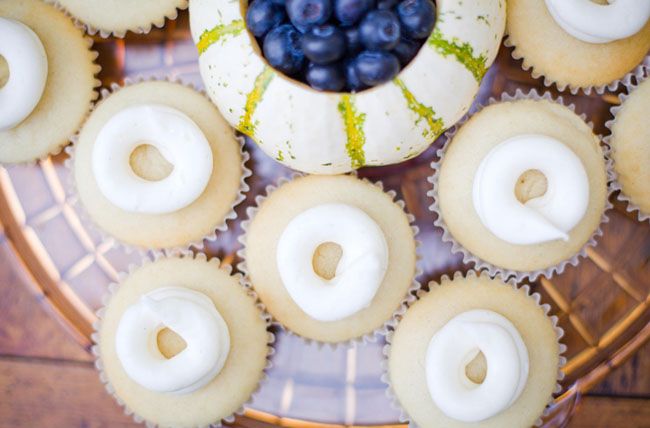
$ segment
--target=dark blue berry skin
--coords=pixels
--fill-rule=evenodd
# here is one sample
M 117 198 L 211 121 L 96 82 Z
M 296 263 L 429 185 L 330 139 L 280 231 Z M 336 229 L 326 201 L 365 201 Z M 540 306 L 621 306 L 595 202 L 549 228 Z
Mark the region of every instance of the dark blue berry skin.
M 313 27 L 304 34 L 301 43 L 301 47 L 306 57 L 312 62 L 318 64 L 328 64 L 336 61 L 342 58 L 346 52 L 346 37 L 344 32 L 339 28 L 333 25 L 325 25 Z
M 344 71 L 340 63 L 323 65 L 321 64 L 309 63 L 306 73 L 306 79 L 310 86 L 315 89 L 321 91 L 326 91 L 339 92 L 344 89 L 346 82 Z
M 274 3 L 273 0 L 254 0 L 249 6 L 246 13 L 246 25 L 250 32 L 257 37 L 262 37 L 274 27 L 280 24 L 286 17 L 285 9 L 280 5 Z
M 343 26 L 349 26 L 354 24 L 360 20 L 364 15 L 374 7 L 374 0 L 334 0 L 334 12 L 335 16 L 341 24 Z
M 393 8 L 398 2 L 398 0 L 377 0 L 377 9 L 381 10 L 385 10 Z
M 413 39 L 423 39 L 429 36 L 435 24 L 436 18 L 436 13 L 434 4 L 429 0 L 403 0 L 396 8 L 397 13 L 402 26 L 403 33 L 407 36 Z
M 305 61 L 304 54 L 301 49 L 300 44 L 302 35 L 290 24 L 285 24 L 271 30 L 264 39 L 263 46 L 263 52 L 266 59 L 272 67 L 286 74 L 291 75 L 298 73 L 302 68 Z
M 398 59 L 403 68 L 405 66 L 416 56 L 422 44 L 410 39 L 403 37 L 395 47 L 392 52 Z
M 286 3 L 286 0 L 271 0 L 274 4 L 281 5 L 283 7 L 285 7 Z
M 349 27 L 345 28 L 345 32 L 347 49 L 347 55 L 355 55 L 363 49 L 363 46 L 360 39 L 360 33 L 358 27 Z
M 390 53 L 381 51 L 364 51 L 354 59 L 354 64 L 358 78 L 364 84 L 368 86 L 374 86 L 388 81 L 394 78 L 400 72 L 400 65 L 397 57 Z
M 286 0 L 286 10 L 292 24 L 297 28 L 303 30 L 302 32 L 312 26 L 324 24 L 329 19 L 332 14 L 332 4 L 331 0 Z
M 352 92 L 357 92 L 367 88 L 367 86 L 359 79 L 357 71 L 355 62 L 352 60 L 346 62 L 345 66 L 345 70 L 347 83 L 347 89 Z
M 368 13 L 361 22 L 360 27 L 360 37 L 363 44 L 368 50 L 390 50 L 394 48 L 399 41 L 401 32 L 399 20 L 395 14 L 391 11 L 385 10 L 375 10 Z

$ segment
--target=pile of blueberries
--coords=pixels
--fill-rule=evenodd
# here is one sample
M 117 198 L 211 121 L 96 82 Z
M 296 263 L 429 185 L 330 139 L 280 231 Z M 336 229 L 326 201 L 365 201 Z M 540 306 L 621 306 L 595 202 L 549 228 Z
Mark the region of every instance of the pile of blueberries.
M 246 13 L 246 24 L 249 31 L 256 37 L 266 59 L 271 66 L 289 76 L 307 83 L 316 90 L 339 92 L 344 91 L 357 92 L 393 79 L 415 56 L 435 25 L 436 15 L 435 6 L 431 0 L 251 0 Z

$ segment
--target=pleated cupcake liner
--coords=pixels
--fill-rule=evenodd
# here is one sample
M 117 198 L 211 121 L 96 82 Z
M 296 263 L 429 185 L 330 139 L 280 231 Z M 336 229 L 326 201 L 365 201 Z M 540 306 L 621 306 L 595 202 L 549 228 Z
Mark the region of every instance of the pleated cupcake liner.
M 560 104 L 568 108 L 576 114 L 575 105 L 566 103 L 561 96 L 554 98 L 548 91 L 540 95 L 534 88 L 526 93 L 518 88 L 513 95 L 504 92 L 498 99 L 491 97 L 486 105 L 479 105 L 474 112 L 468 114 L 445 133 L 446 139 L 442 148 L 437 151 L 437 161 L 431 162 L 431 168 L 435 170 L 434 174 L 427 179 L 432 185 L 432 190 L 428 191 L 427 195 L 432 198 L 434 203 L 428 208 L 438 216 L 433 224 L 443 230 L 442 240 L 452 244 L 451 253 L 462 253 L 464 264 L 472 264 L 475 270 L 486 270 L 491 277 L 499 276 L 503 280 L 513 277 L 519 282 L 526 280 L 534 281 L 541 275 L 549 279 L 555 274 L 561 274 L 570 265 L 576 267 L 581 259 L 587 257 L 587 249 L 597 245 L 597 238 L 603 235 L 602 226 L 610 221 L 606 212 L 614 207 L 609 200 L 613 190 L 608 185 L 606 202 L 598 227 L 583 246 L 575 255 L 552 266 L 546 268 L 529 271 L 520 271 L 497 266 L 480 258 L 467 249 L 455 239 L 447 227 L 440 209 L 438 194 L 439 190 L 438 183 L 440 168 L 443 162 L 447 148 L 460 128 L 474 115 L 487 106 L 499 103 L 523 100 L 544 100 Z M 613 165 L 608 153 L 607 147 L 601 144 L 602 155 L 605 162 L 606 173 L 608 184 L 613 178 Z M 587 116 L 583 113 L 578 116 L 593 130 L 593 124 L 587 120 Z M 602 143 L 602 137 L 598 135 L 599 139 Z
M 385 191 L 382 181 L 374 182 L 364 178 L 363 181 L 375 186 L 391 197 L 393 203 L 398 205 L 407 216 L 416 246 L 416 263 L 412 281 L 403 299 L 391 316 L 379 327 L 358 337 L 338 342 L 327 342 L 305 337 L 293 331 L 274 318 L 272 320 L 273 324 L 287 334 L 298 337 L 310 344 L 315 343 L 319 348 L 326 347 L 333 349 L 361 344 L 374 343 L 389 332 L 397 324 L 398 320 L 406 311 L 408 305 L 416 299 L 415 293 L 421 286 L 417 278 L 421 276 L 423 272 L 420 266 L 421 257 L 420 252 L 421 242 L 416 239 L 420 229 L 415 225 L 415 217 L 407 212 L 405 202 L 397 197 L 397 193 L 393 190 Z M 243 246 L 236 252 L 241 261 L 237 266 L 238 270 L 243 273 L 248 284 L 251 288 L 255 288 L 250 279 L 246 256 L 246 240 L 248 233 L 248 229 L 265 200 L 269 198 L 275 190 L 295 179 L 306 176 L 302 173 L 293 173 L 290 178 L 282 177 L 274 184 L 267 185 L 263 194 L 255 196 L 255 206 L 247 207 L 246 212 L 247 218 L 241 222 L 242 232 L 237 239 Z M 357 176 L 356 171 L 344 175 Z
M 240 186 L 236 197 L 232 203 L 230 209 L 223 219 L 213 225 L 213 232 L 182 245 L 160 248 L 149 247 L 127 243 L 111 235 L 96 224 L 84 206 L 80 198 L 74 177 L 75 148 L 78 141 L 80 131 L 70 140 L 74 143 L 64 149 L 69 156 L 64 163 L 68 171 L 68 187 L 71 191 L 70 204 L 79 208 L 77 211 L 84 227 L 97 233 L 103 241 L 112 240 L 116 246 L 121 248 L 128 253 L 137 252 L 141 254 L 154 250 L 169 252 L 184 250 L 192 247 L 199 251 L 205 249 L 205 242 L 214 242 L 217 238 L 217 233 L 228 231 L 228 222 L 237 219 L 236 207 L 245 200 L 246 193 L 251 189 L 246 181 L 253 173 L 246 165 L 250 158 L 249 154 L 244 148 L 245 140 L 243 136 L 237 135 L 233 128 L 232 132 L 240 147 L 239 152 L 242 159 L 241 168 Z M 204 91 L 199 90 L 193 85 L 183 82 L 179 79 L 161 78 L 150 77 L 150 78 L 139 77 L 134 79 L 126 79 L 123 86 L 113 83 L 108 89 L 104 88 L 100 91 L 101 98 L 96 105 L 100 105 L 102 101 L 121 90 L 143 82 L 161 81 L 179 84 L 192 89 L 207 99 L 209 99 Z
M 572 95 L 576 95 L 581 89 L 586 95 L 590 95 L 593 91 L 601 96 L 607 91 L 616 91 L 620 85 L 627 86 L 631 83 L 633 78 L 639 78 L 643 76 L 644 68 L 650 66 L 650 55 L 646 55 L 642 62 L 622 77 L 606 84 L 601 85 L 577 86 L 569 84 L 560 84 L 542 73 L 536 70 L 533 64 L 529 63 L 524 56 L 518 49 L 516 45 L 511 39 L 509 35 L 504 36 L 504 45 L 509 48 L 512 48 L 511 53 L 512 58 L 516 60 L 522 60 L 521 68 L 525 71 L 530 72 L 534 79 L 543 78 L 544 85 L 549 88 L 555 85 L 559 92 L 563 92 L 568 89 Z
M 105 31 L 107 30 L 97 28 L 85 22 L 71 13 L 57 0 L 43 0 L 47 3 L 55 5 L 60 9 L 66 12 L 84 32 L 90 35 L 98 35 L 104 39 L 111 37 L 124 38 L 129 31 L 138 34 L 147 34 L 151 31 L 153 27 L 162 28 L 165 24 L 166 20 L 175 20 L 178 16 L 179 10 L 183 10 L 188 8 L 190 2 L 186 2 L 183 6 L 171 8 L 163 13 L 162 15 L 157 17 L 151 22 L 146 25 L 133 28 L 129 28 L 126 30 L 117 30 Z
M 94 84 L 93 87 L 93 96 L 84 116 L 79 123 L 77 128 L 72 135 L 68 136 L 66 140 L 62 141 L 57 147 L 41 156 L 34 159 L 22 162 L 10 163 L 6 165 L 17 165 L 30 167 L 37 166 L 39 162 L 44 161 L 63 152 L 73 140 L 93 110 L 95 102 L 98 100 L 100 93 L 98 89 L 101 85 L 101 81 L 99 80 L 98 76 L 102 69 L 101 65 L 97 63 L 97 58 L 99 57 L 99 53 L 93 49 L 94 42 L 92 38 L 85 35 L 85 27 L 62 7 L 54 3 L 46 2 L 64 15 L 73 22 L 74 26 L 82 32 L 82 36 L 92 56 Z
M 91 335 L 92 344 L 91 351 L 95 359 L 94 365 L 99 374 L 99 378 L 106 390 L 123 409 L 125 415 L 130 416 L 137 423 L 143 423 L 150 428 L 160 427 L 157 423 L 145 419 L 134 411 L 118 396 L 105 371 L 100 349 L 100 332 L 107 305 L 123 282 L 135 271 L 147 265 L 163 259 L 178 258 L 182 259 L 187 258 L 217 265 L 230 276 L 236 278 L 240 285 L 254 302 L 260 316 L 264 320 L 267 331 L 267 346 L 266 365 L 255 390 L 251 395 L 235 412 L 219 421 L 196 428 L 215 428 L 222 427 L 224 422 L 230 424 L 234 422 L 236 416 L 244 415 L 246 407 L 250 407 L 254 398 L 268 378 L 267 373 L 272 367 L 271 359 L 275 352 L 274 346 L 275 340 L 275 335 L 269 331 L 271 327 L 271 317 L 255 292 L 245 282 L 242 274 L 238 273 L 233 274 L 233 266 L 222 263 L 217 257 L 209 258 L 203 253 L 195 254 L 188 250 L 175 250 L 168 253 L 159 251 L 153 252 L 151 258 L 147 257 L 143 258 L 140 264 L 130 264 L 126 272 L 120 272 L 118 281 L 110 284 L 107 292 L 102 299 L 102 306 L 96 313 L 97 319 L 93 324 L 94 331 Z
M 564 331 L 558 324 L 559 320 L 557 316 L 549 315 L 552 307 L 548 304 L 542 302 L 541 294 L 532 291 L 528 284 L 522 285 L 513 278 L 502 281 L 506 284 L 509 285 L 517 292 L 523 291 L 527 297 L 533 300 L 551 322 L 556 333 L 557 340 L 559 347 L 559 363 L 557 371 L 555 388 L 553 393 L 549 399 L 543 412 L 536 421 L 535 426 L 540 427 L 543 422 L 542 418 L 548 415 L 552 409 L 551 407 L 554 403 L 554 397 L 560 394 L 562 390 L 561 382 L 565 376 L 562 368 L 566 365 L 567 359 L 563 354 L 566 353 L 567 347 L 560 341 L 564 335 Z M 417 427 L 401 404 L 392 386 L 389 371 L 389 359 L 395 327 L 386 335 L 386 344 L 383 348 L 382 372 L 381 381 L 387 386 L 386 391 L 386 395 L 390 402 L 393 408 L 399 412 L 399 422 L 406 423 L 411 427 Z M 433 281 L 429 282 L 429 290 L 435 287 L 454 286 L 450 283 L 455 280 L 462 280 L 468 278 L 477 278 L 484 277 L 493 278 L 484 272 L 470 270 L 464 276 L 462 272 L 455 272 L 451 277 L 447 275 L 443 275 L 439 282 Z M 430 292 L 422 289 L 417 292 L 417 301 L 426 295 Z
M 631 82 L 624 85 L 626 89 L 626 93 L 621 93 L 618 97 L 620 104 L 612 107 L 610 110 L 612 118 L 604 124 L 610 132 L 603 140 L 607 147 L 609 152 L 609 156 L 612 160 L 613 166 L 612 171 L 613 179 L 610 185 L 612 193 L 618 191 L 616 199 L 626 204 L 626 211 L 632 213 L 636 212 L 637 219 L 641 222 L 646 221 L 650 221 L 650 212 L 644 213 L 639 206 L 632 201 L 630 197 L 626 195 L 621 184 L 618 180 L 618 175 L 615 170 L 614 149 L 611 144 L 612 132 L 612 128 L 616 120 L 618 113 L 621 109 L 623 104 L 629 97 L 632 92 L 643 82 L 647 79 L 650 72 L 650 68 L 644 68 L 644 72 L 642 77 L 637 77 L 635 84 Z

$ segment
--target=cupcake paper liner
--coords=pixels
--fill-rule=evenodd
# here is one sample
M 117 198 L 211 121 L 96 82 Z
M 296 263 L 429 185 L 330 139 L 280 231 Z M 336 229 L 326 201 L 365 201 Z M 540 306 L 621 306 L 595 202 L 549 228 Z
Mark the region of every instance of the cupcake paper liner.
M 561 85 L 555 81 L 535 69 L 532 64 L 527 64 L 525 56 L 518 51 L 517 47 L 507 34 L 504 39 L 504 45 L 509 48 L 512 48 L 511 53 L 512 58 L 516 60 L 523 60 L 521 67 L 524 71 L 530 72 L 533 78 L 543 78 L 543 82 L 546 87 L 552 87 L 554 84 L 560 92 L 564 92 L 568 88 L 571 94 L 575 95 L 581 90 L 588 96 L 594 91 L 601 96 L 606 90 L 615 91 L 620 85 L 627 86 L 631 83 L 633 77 L 637 78 L 643 77 L 644 68 L 650 66 L 650 55 L 647 55 L 641 63 L 622 77 L 607 84 L 597 86 L 593 85 L 584 87 L 567 84 Z
M 159 427 L 156 423 L 147 420 L 137 414 L 117 395 L 104 370 L 104 366 L 101 357 L 100 348 L 99 333 L 106 308 L 112 297 L 120 286 L 128 276 L 141 267 L 165 258 L 189 258 L 207 263 L 215 263 L 230 275 L 235 277 L 250 297 L 254 300 L 262 318 L 265 322 L 267 330 L 267 348 L 266 365 L 257 387 L 248 399 L 232 414 L 220 421 L 214 422 L 204 427 L 221 427 L 223 423 L 232 423 L 237 415 L 243 415 L 246 409 L 252 402 L 254 397 L 267 379 L 267 372 L 272 366 L 271 358 L 275 351 L 273 347 L 275 340 L 275 335 L 268 330 L 271 326 L 271 317 L 264 306 L 255 293 L 246 283 L 240 273 L 232 274 L 233 266 L 222 263 L 217 257 L 208 259 L 206 255 L 202 253 L 194 254 L 188 250 L 175 250 L 168 253 L 157 251 L 153 253 L 152 258 L 144 258 L 140 264 L 131 264 L 126 272 L 120 273 L 118 281 L 109 285 L 107 294 L 103 295 L 102 306 L 96 313 L 97 319 L 93 325 L 94 331 L 91 336 L 93 344 L 91 351 L 95 359 L 95 367 L 99 373 L 99 379 L 107 391 L 123 409 L 125 415 L 130 416 L 137 423 L 143 423 L 149 428 Z
M 186 9 L 190 5 L 187 3 L 181 7 L 168 10 L 164 14 L 148 24 L 147 25 L 120 31 L 115 30 L 109 31 L 97 28 L 85 22 L 71 13 L 57 0 L 44 0 L 48 3 L 55 5 L 61 10 L 65 11 L 67 15 L 71 17 L 80 28 L 89 35 L 99 35 L 100 37 L 105 39 L 110 37 L 123 38 L 125 37 L 127 32 L 130 31 L 137 34 L 148 34 L 153 27 L 160 28 L 164 26 L 167 19 L 174 20 L 178 17 L 178 11 Z
M 438 216 L 433 224 L 443 230 L 442 241 L 452 243 L 452 253 L 462 253 L 464 264 L 472 263 L 475 270 L 486 270 L 491 277 L 500 276 L 504 281 L 511 277 L 515 278 L 518 283 L 524 280 L 534 281 L 541 275 L 550 278 L 555 274 L 561 274 L 568 265 L 576 266 L 582 258 L 587 257 L 587 248 L 597 246 L 596 239 L 603 235 L 602 225 L 609 222 L 607 211 L 614 207 L 609 200 L 613 190 L 608 186 L 606 203 L 602 214 L 599 226 L 592 234 L 586 243 L 582 246 L 581 250 L 570 258 L 550 267 L 526 272 L 499 267 L 476 256 L 468 250 L 455 239 L 447 227 L 440 210 L 438 194 L 438 178 L 440 167 L 444 160 L 446 149 L 459 129 L 475 114 L 482 110 L 486 106 L 480 105 L 473 112 L 468 114 L 445 133 L 446 140 L 442 148 L 437 151 L 438 160 L 431 163 L 431 167 L 435 170 L 434 174 L 427 179 L 434 187 L 426 194 L 433 199 L 433 204 L 428 208 Z M 518 100 L 546 100 L 563 105 L 575 113 L 575 105 L 566 103 L 562 97 L 554 98 L 550 93 L 546 92 L 540 95 L 535 89 L 525 93 L 518 88 L 513 95 L 503 93 L 499 99 L 489 98 L 487 105 Z M 613 174 L 612 162 L 608 155 L 608 151 L 604 147 L 603 154 L 608 182 L 612 180 Z M 585 114 L 578 115 L 593 129 L 593 124 L 588 122 Z
M 79 132 L 71 139 L 73 144 L 66 147 L 66 153 L 70 156 L 63 162 L 68 171 L 68 187 L 71 191 L 71 205 L 79 207 L 78 211 L 82 222 L 86 229 L 94 231 L 101 236 L 104 241 L 109 239 L 128 253 L 135 251 L 143 254 L 150 250 L 157 250 L 165 252 L 181 251 L 192 247 L 201 252 L 205 246 L 205 241 L 214 242 L 217 238 L 217 233 L 226 231 L 228 227 L 227 221 L 237 219 L 236 208 L 245 198 L 250 188 L 246 181 L 253 173 L 246 165 L 250 158 L 249 153 L 244 149 L 245 139 L 233 131 L 234 135 L 240 146 L 240 154 L 242 158 L 241 166 L 242 172 L 238 193 L 229 210 L 221 222 L 213 226 L 213 232 L 201 238 L 182 245 L 163 248 L 153 248 L 126 243 L 111 235 L 96 224 L 80 200 L 74 177 L 75 148 L 79 137 Z M 101 98 L 96 105 L 121 89 L 143 82 L 154 81 L 164 81 L 179 84 L 191 88 L 208 99 L 206 93 L 189 84 L 183 82 L 179 79 L 141 78 L 132 79 L 126 79 L 123 85 L 111 84 L 110 88 L 101 90 Z
M 562 390 L 560 383 L 564 377 L 562 369 L 568 360 L 563 355 L 568 347 L 559 341 L 564 335 L 564 331 L 558 324 L 559 318 L 554 315 L 549 315 L 552 307 L 548 304 L 543 304 L 539 293 L 532 293 L 529 285 L 518 286 L 519 283 L 513 278 L 503 281 L 517 291 L 522 289 L 528 298 L 533 299 L 552 323 L 556 334 L 559 347 L 559 364 L 557 372 L 556 384 L 553 394 L 550 398 L 542 414 L 536 421 L 535 426 L 541 426 L 543 422 L 542 418 L 550 413 L 550 407 L 554 402 L 554 396 L 560 393 Z M 399 421 L 403 423 L 408 423 L 410 427 L 417 427 L 411 419 L 406 410 L 402 407 L 390 381 L 388 362 L 393 337 L 395 329 L 393 328 L 386 336 L 386 344 L 383 349 L 382 372 L 381 381 L 387 385 L 386 394 L 392 405 L 400 414 Z M 443 286 L 444 283 L 449 281 L 486 276 L 490 277 L 486 272 L 468 271 L 465 276 L 460 272 L 455 272 L 452 277 L 446 275 L 442 276 L 439 282 L 432 281 L 428 284 L 430 288 Z M 417 301 L 429 292 L 422 289 L 417 292 Z
M 612 128 L 616 120 L 616 117 L 624 102 L 637 87 L 648 78 L 648 73 L 650 69 L 644 66 L 642 75 L 636 77 L 636 83 L 629 82 L 624 85 L 626 89 L 626 93 L 621 93 L 618 98 L 621 104 L 612 107 L 610 110 L 612 118 L 604 124 L 610 132 L 603 140 L 607 147 L 608 151 L 608 155 L 612 162 L 613 167 L 615 162 L 613 155 L 614 150 L 611 144 L 612 133 Z M 639 206 L 632 201 L 630 197 L 625 194 L 621 184 L 617 179 L 618 175 L 612 166 L 612 175 L 613 179 L 610 185 L 611 192 L 619 191 L 616 197 L 619 201 L 626 203 L 626 210 L 632 213 L 636 211 L 637 219 L 642 222 L 647 220 L 650 221 L 650 213 L 644 213 Z
M 417 279 L 423 272 L 419 264 L 421 257 L 419 253 L 421 242 L 416 239 L 420 229 L 414 223 L 416 218 L 406 211 L 406 205 L 404 201 L 398 198 L 394 190 L 385 191 L 382 181 L 372 182 L 366 178 L 362 180 L 377 187 L 389 195 L 393 202 L 398 205 L 407 216 L 416 245 L 416 265 L 412 282 L 400 304 L 390 317 L 379 327 L 361 336 L 336 343 L 322 341 L 304 337 L 294 332 L 272 317 L 272 323 L 286 333 L 299 337 L 307 343 L 316 343 L 318 347 L 328 346 L 333 349 L 340 346 L 347 347 L 355 344 L 366 344 L 375 342 L 397 324 L 398 320 L 406 311 L 409 304 L 416 300 L 415 292 L 420 289 L 420 284 Z M 238 250 L 237 254 L 241 261 L 237 266 L 238 270 L 243 273 L 248 284 L 253 290 L 255 285 L 251 283 L 246 260 L 246 240 L 249 226 L 265 200 L 278 188 L 294 179 L 305 176 L 301 173 L 295 173 L 289 178 L 283 177 L 278 180 L 275 185 L 267 185 L 264 194 L 255 196 L 255 206 L 251 206 L 246 209 L 247 218 L 241 222 L 242 232 L 237 240 L 242 244 L 242 248 Z M 346 175 L 357 176 L 356 171 Z

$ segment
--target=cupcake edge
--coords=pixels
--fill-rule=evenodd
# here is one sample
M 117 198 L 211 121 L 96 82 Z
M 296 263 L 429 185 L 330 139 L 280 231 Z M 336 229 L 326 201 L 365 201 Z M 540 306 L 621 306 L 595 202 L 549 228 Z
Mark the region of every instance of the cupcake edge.
M 399 317 L 405 313 L 410 303 L 416 300 L 415 292 L 420 289 L 421 285 L 417 278 L 421 276 L 423 272 L 420 266 L 420 250 L 421 243 L 417 238 L 420 229 L 415 225 L 415 216 L 406 210 L 406 203 L 401 199 L 397 198 L 397 193 L 393 190 L 386 191 L 381 181 L 373 182 L 363 177 L 361 180 L 378 188 L 388 195 L 394 204 L 399 206 L 408 219 L 415 243 L 416 255 L 416 264 L 411 284 L 399 305 L 389 318 L 379 327 L 358 337 L 338 342 L 327 342 L 305 337 L 293 331 L 276 320 L 269 311 L 272 323 L 286 333 L 300 338 L 309 344 L 314 343 L 320 348 L 327 346 L 332 349 L 360 344 L 375 343 L 379 338 L 388 334 L 390 328 L 394 328 L 398 321 Z M 264 192 L 255 196 L 255 205 L 247 206 L 246 213 L 247 218 L 241 222 L 242 233 L 238 236 L 238 241 L 242 246 L 236 253 L 240 260 L 237 269 L 243 273 L 247 286 L 254 290 L 255 288 L 250 278 L 246 258 L 246 239 L 249 227 L 264 201 L 270 197 L 272 193 L 283 185 L 299 178 L 307 176 L 307 174 L 295 172 L 288 177 L 283 176 L 274 183 L 266 186 Z M 351 172 L 345 175 L 357 177 L 356 172 Z
M 145 257 L 137 264 L 130 264 L 127 270 L 118 274 L 118 280 L 109 284 L 107 293 L 102 297 L 102 307 L 96 311 L 97 320 L 92 324 L 94 330 L 91 336 L 92 345 L 91 352 L 95 360 L 94 365 L 98 372 L 100 381 L 106 390 L 123 409 L 124 414 L 131 417 L 135 423 L 143 423 L 149 428 L 159 427 L 159 425 L 143 418 L 133 411 L 117 394 L 108 377 L 104 371 L 104 367 L 100 351 L 100 331 L 106 308 L 115 293 L 124 281 L 135 271 L 145 266 L 163 259 L 170 259 L 174 258 L 183 259 L 188 259 L 216 264 L 230 276 L 236 278 L 240 285 L 249 297 L 253 299 L 256 307 L 265 323 L 267 331 L 267 347 L 266 364 L 257 386 L 248 399 L 235 412 L 219 421 L 209 424 L 204 427 L 215 428 L 222 427 L 223 422 L 230 423 L 234 422 L 237 415 L 244 415 L 246 407 L 252 403 L 253 399 L 268 378 L 267 372 L 272 366 L 271 358 L 275 352 L 273 345 L 275 341 L 275 335 L 269 331 L 271 324 L 271 317 L 255 292 L 249 287 L 241 273 L 233 273 L 233 265 L 225 264 L 217 257 L 208 258 L 206 254 L 202 253 L 195 254 L 188 250 L 176 250 L 169 253 L 158 251 L 152 253 L 152 258 Z
M 246 195 L 250 188 L 246 180 L 252 176 L 252 171 L 245 165 L 250 159 L 250 155 L 245 149 L 245 138 L 232 130 L 233 134 L 239 145 L 239 152 L 242 159 L 241 166 L 242 172 L 239 189 L 236 197 L 232 203 L 230 209 L 221 222 L 214 225 L 210 234 L 182 245 L 163 248 L 151 248 L 124 242 L 105 231 L 95 223 L 80 199 L 74 176 L 75 151 L 79 135 L 85 124 L 85 122 L 71 139 L 72 144 L 64 148 L 69 157 L 64 161 L 64 165 L 68 172 L 67 183 L 70 194 L 67 198 L 73 208 L 77 207 L 76 211 L 82 223 L 87 229 L 91 229 L 102 237 L 102 241 L 111 240 L 114 246 L 120 247 L 128 253 L 136 252 L 143 256 L 149 250 L 165 252 L 181 251 L 193 247 L 199 251 L 204 251 L 205 241 L 214 242 L 217 238 L 217 232 L 225 232 L 229 228 L 227 222 L 237 219 L 236 207 L 245 200 Z M 146 82 L 167 82 L 181 85 L 192 89 L 205 98 L 209 100 L 205 92 L 188 83 L 184 83 L 179 79 L 161 78 L 151 77 L 147 78 L 140 76 L 133 79 L 127 78 L 122 86 L 112 82 L 109 88 L 102 88 L 100 92 L 100 98 L 94 105 L 87 117 L 93 112 L 95 108 L 112 95 L 130 86 Z
M 561 274 L 568 265 L 577 266 L 581 258 L 587 257 L 587 248 L 597 246 L 596 239 L 603 235 L 602 225 L 609 222 L 607 211 L 613 208 L 610 198 L 613 191 L 609 185 L 613 178 L 613 165 L 607 149 L 601 144 L 602 153 L 605 163 L 607 182 L 607 198 L 598 228 L 592 234 L 579 251 L 571 257 L 547 268 L 530 271 L 520 271 L 499 267 L 476 256 L 457 241 L 448 229 L 441 213 L 438 195 L 438 182 L 440 167 L 444 160 L 446 149 L 459 129 L 474 115 L 486 107 L 498 103 L 525 100 L 548 101 L 560 104 L 568 108 L 577 115 L 574 103 L 566 105 L 561 95 L 555 98 L 548 92 L 544 92 L 541 96 L 536 89 L 531 89 L 528 93 L 524 93 L 521 89 L 517 89 L 513 95 L 503 92 L 499 98 L 490 97 L 486 105 L 478 104 L 465 116 L 444 134 L 446 139 L 442 146 L 436 153 L 438 160 L 434 160 L 431 164 L 434 174 L 426 179 L 432 185 L 432 189 L 427 192 L 427 196 L 433 199 L 433 203 L 429 206 L 429 210 L 435 213 L 437 217 L 433 224 L 443 230 L 442 241 L 452 244 L 451 253 L 463 253 L 463 263 L 473 265 L 473 269 L 480 271 L 485 269 L 492 278 L 498 276 L 504 281 L 513 276 L 518 283 L 527 280 L 534 281 L 541 275 L 549 279 L 555 274 Z M 587 115 L 583 113 L 578 115 L 593 131 L 593 123 L 587 120 Z M 599 141 L 603 141 L 602 136 L 598 135 Z
M 115 30 L 107 31 L 103 29 L 100 29 L 86 23 L 72 14 L 57 0 L 45 0 L 46 3 L 54 5 L 71 17 L 74 21 L 83 31 L 89 35 L 99 35 L 101 38 L 106 39 L 112 36 L 121 39 L 125 37 L 127 32 L 130 31 L 136 34 L 148 34 L 153 27 L 162 28 L 165 24 L 166 20 L 175 20 L 178 16 L 178 11 L 187 9 L 189 6 L 189 1 L 181 7 L 175 7 L 166 11 L 163 15 L 151 22 L 147 25 L 134 28 L 129 28 L 125 30 Z
M 564 373 L 562 369 L 566 364 L 567 358 L 563 356 L 568 347 L 559 341 L 564 335 L 564 331 L 558 324 L 559 318 L 554 315 L 549 315 L 551 308 L 550 304 L 545 303 L 541 304 L 541 295 L 536 292 L 531 293 L 530 285 L 526 284 L 518 286 L 519 282 L 512 278 L 507 280 L 501 279 L 503 283 L 511 286 L 513 290 L 517 291 L 521 290 L 525 293 L 526 297 L 533 299 L 542 310 L 545 315 L 551 322 L 556 333 L 557 339 L 559 346 L 559 362 L 555 388 L 543 412 L 535 422 L 536 427 L 541 426 L 543 422 L 542 418 L 549 414 L 554 400 L 554 396 L 560 393 L 562 389 L 560 383 L 564 378 Z M 386 386 L 385 394 L 391 403 L 392 407 L 400 413 L 399 421 L 403 423 L 408 423 L 410 428 L 414 423 L 406 411 L 401 405 L 390 381 L 388 360 L 395 328 L 393 328 L 386 336 L 386 343 L 382 350 L 383 358 L 381 363 L 382 371 L 381 380 Z M 461 271 L 457 271 L 451 276 L 444 274 L 439 281 L 430 281 L 429 286 L 431 290 L 432 285 L 437 287 L 448 286 L 455 280 L 486 277 L 490 279 L 495 279 L 484 271 L 469 270 L 464 276 Z M 417 293 L 417 300 L 419 300 L 430 292 L 420 288 Z
M 650 212 L 644 213 L 639 206 L 632 201 L 631 198 L 624 193 L 622 186 L 618 180 L 618 175 L 614 167 L 614 149 L 611 143 L 612 135 L 612 128 L 616 120 L 616 116 L 621 109 L 625 101 L 639 85 L 650 77 L 650 68 L 644 65 L 642 75 L 636 77 L 636 83 L 629 82 L 624 85 L 626 92 L 618 95 L 620 104 L 611 107 L 610 112 L 613 117 L 604 124 L 610 132 L 610 133 L 602 139 L 606 146 L 608 156 L 612 163 L 612 180 L 610 184 L 610 193 L 619 192 L 616 196 L 617 200 L 626 203 L 626 211 L 632 213 L 636 212 L 638 221 L 642 222 L 646 220 L 650 222 Z

